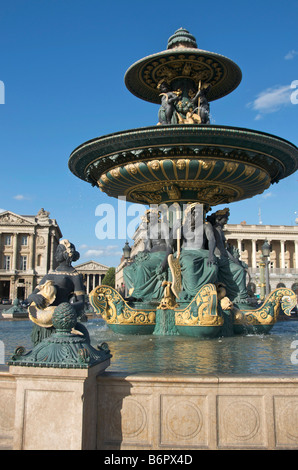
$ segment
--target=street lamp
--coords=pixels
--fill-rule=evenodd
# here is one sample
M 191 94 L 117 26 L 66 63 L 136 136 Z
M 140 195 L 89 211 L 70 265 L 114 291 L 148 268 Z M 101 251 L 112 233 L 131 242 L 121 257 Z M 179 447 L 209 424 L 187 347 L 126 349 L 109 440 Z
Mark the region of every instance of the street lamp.
M 267 240 L 265 240 L 265 241 L 261 248 L 263 261 L 265 270 L 265 296 L 267 297 L 269 294 L 269 261 L 268 259 L 270 255 L 271 248 Z
M 125 246 L 123 248 L 123 255 L 125 260 L 126 260 L 130 259 L 131 247 L 129 245 L 128 241 L 126 241 Z

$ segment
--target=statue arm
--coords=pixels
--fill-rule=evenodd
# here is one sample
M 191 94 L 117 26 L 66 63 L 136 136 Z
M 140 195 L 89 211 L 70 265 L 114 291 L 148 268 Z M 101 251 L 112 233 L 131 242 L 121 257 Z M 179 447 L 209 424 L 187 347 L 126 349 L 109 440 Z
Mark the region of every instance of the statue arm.
M 208 241 L 209 254 L 208 259 L 208 264 L 216 264 L 216 258 L 214 254 L 216 246 L 216 241 L 212 225 L 208 222 L 207 221 L 204 225 L 204 230 L 206 237 Z
M 74 292 L 75 300 L 72 304 L 72 305 L 75 309 L 78 315 L 80 313 L 84 306 L 85 302 L 85 288 L 81 274 L 78 274 L 80 275 L 74 277 Z
M 46 300 L 39 292 L 41 284 L 42 285 L 48 280 L 48 276 L 47 275 L 43 277 L 39 284 L 34 290 L 28 297 L 26 300 L 29 303 L 27 304 L 31 304 L 33 301 L 38 308 L 44 308 L 46 304 Z

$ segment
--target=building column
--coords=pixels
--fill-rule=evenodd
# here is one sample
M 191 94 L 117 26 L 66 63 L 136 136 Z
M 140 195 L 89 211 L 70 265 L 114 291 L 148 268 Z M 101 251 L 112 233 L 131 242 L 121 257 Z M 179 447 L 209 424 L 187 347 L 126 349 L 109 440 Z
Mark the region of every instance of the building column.
M 239 256 L 241 260 L 242 245 L 242 239 L 237 239 L 237 247 L 239 252 Z
M 285 269 L 285 241 L 281 240 L 280 241 L 281 257 L 281 269 Z
M 296 239 L 295 241 L 295 268 L 297 271 L 298 267 L 298 242 Z
M 13 271 L 17 270 L 17 251 L 18 237 L 18 233 L 14 233 L 13 240 L 13 254 L 12 267 L 11 267 Z
M 54 250 L 55 232 L 53 231 L 51 232 L 50 243 L 50 269 L 51 271 L 54 270 Z
M 90 289 L 89 288 L 89 274 L 86 274 L 87 279 L 86 284 L 86 292 L 89 296 Z
M 256 240 L 254 239 L 252 239 L 252 255 L 251 264 L 252 268 L 256 268 Z
M 30 246 L 29 259 L 28 268 L 29 270 L 33 270 L 34 268 L 34 234 L 30 234 L 29 237 L 29 248 Z

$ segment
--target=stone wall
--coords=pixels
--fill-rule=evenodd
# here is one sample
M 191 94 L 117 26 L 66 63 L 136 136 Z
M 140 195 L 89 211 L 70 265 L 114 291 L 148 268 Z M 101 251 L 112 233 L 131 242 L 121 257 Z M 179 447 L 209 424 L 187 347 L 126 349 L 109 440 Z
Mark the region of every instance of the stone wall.
M 16 386 L 15 380 L 13 376 L 8 372 L 4 366 L 0 367 L 0 449 L 11 449 L 13 445 L 14 424 L 15 414 L 15 408 Z
M 69 448 L 69 442 L 76 442 L 76 448 L 84 448 L 84 434 L 89 433 L 88 440 L 96 449 L 109 450 L 169 450 L 224 449 L 298 449 L 298 377 L 224 376 L 195 376 L 125 375 L 107 372 L 99 376 L 89 391 L 84 393 L 84 401 L 89 399 L 87 395 L 97 396 L 97 410 L 94 417 L 94 407 L 79 410 L 74 407 L 68 407 L 68 421 L 76 423 L 71 432 L 78 435 L 70 437 L 63 443 L 63 434 L 59 439 L 60 448 Z M 2 449 L 12 448 L 13 436 L 16 443 L 15 434 L 21 432 L 14 424 L 15 415 L 16 379 L 12 372 L 0 372 L 0 445 Z M 42 439 L 38 444 L 38 426 L 48 429 L 55 429 L 55 423 L 42 423 L 40 408 L 39 419 L 36 424 L 34 443 L 26 436 L 26 448 L 46 449 L 52 439 Z M 44 379 L 45 369 L 41 368 L 43 384 L 41 388 L 48 397 L 44 406 L 54 406 L 57 399 L 50 399 L 52 385 L 46 392 Z M 26 373 L 27 388 L 37 389 L 38 369 L 34 368 L 34 375 L 30 386 L 30 376 Z M 97 429 L 97 436 L 89 436 L 96 431 L 78 429 L 78 421 L 92 422 L 93 430 Z M 62 393 L 65 386 L 65 378 L 60 370 Z M 55 397 L 59 392 L 59 383 L 55 377 Z M 83 416 L 81 412 L 89 414 L 92 408 L 92 416 Z M 48 408 L 45 413 L 48 417 L 52 414 Z M 77 404 L 82 399 L 80 389 Z

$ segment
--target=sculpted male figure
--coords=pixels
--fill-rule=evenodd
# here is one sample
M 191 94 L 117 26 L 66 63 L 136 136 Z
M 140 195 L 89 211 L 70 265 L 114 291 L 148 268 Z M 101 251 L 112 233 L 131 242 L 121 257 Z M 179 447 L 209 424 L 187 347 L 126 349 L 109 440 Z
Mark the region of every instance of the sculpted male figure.
M 227 223 L 229 216 L 229 209 L 225 208 L 224 210 L 219 210 L 207 217 L 207 220 L 212 224 L 214 235 L 216 242 L 216 248 L 215 253 L 218 261 L 218 281 L 224 283 L 228 298 L 234 303 L 247 303 L 249 297 L 248 294 L 246 284 L 246 265 L 232 255 L 226 248 L 226 241 L 223 229 Z
M 177 241 L 177 238 L 181 240 L 181 251 L 179 259 L 180 260 L 182 281 L 182 291 L 180 294 L 180 300 L 190 301 L 202 286 L 208 283 L 215 283 L 217 280 L 217 270 L 216 259 L 214 255 L 215 245 L 215 239 L 211 224 L 204 221 L 204 206 L 198 203 L 188 204 L 183 214 L 183 219 L 179 221 L 174 225 L 172 238 Z

